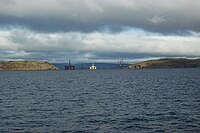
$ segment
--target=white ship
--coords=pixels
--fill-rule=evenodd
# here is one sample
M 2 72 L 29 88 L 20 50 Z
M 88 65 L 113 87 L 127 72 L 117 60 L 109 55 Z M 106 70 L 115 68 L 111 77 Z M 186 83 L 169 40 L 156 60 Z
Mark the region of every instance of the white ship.
M 90 70 L 96 70 L 97 68 L 93 62 L 92 66 L 90 66 Z

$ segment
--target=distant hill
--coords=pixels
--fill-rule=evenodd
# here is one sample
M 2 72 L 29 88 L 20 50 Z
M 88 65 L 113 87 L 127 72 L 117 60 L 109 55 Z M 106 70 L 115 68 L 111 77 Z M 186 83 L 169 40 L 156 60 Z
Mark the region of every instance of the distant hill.
M 194 59 L 196 60 L 183 58 L 179 58 L 177 59 L 166 59 L 152 60 L 141 62 L 134 64 L 128 66 L 129 69 L 141 69 L 148 68 L 146 69 L 151 68 L 200 68 L 200 59 Z
M 37 61 L 10 61 L 8 62 L 0 62 L 0 70 L 58 70 L 58 68 L 47 62 Z
M 95 65 L 97 68 L 98 69 L 107 69 L 114 68 L 118 65 L 117 64 L 111 63 L 95 63 Z M 89 63 L 79 63 L 74 65 L 78 68 L 89 69 L 89 67 L 93 64 Z
M 97 69 L 113 69 L 117 68 L 117 64 L 113 63 L 95 63 L 95 64 L 97 67 Z M 93 64 L 89 63 L 79 63 L 75 64 L 71 64 L 74 65 L 76 69 L 89 69 L 89 67 Z M 64 68 L 67 64 L 68 66 L 68 63 L 53 63 L 53 65 L 57 67 L 61 70 L 64 70 Z M 127 69 L 128 64 L 124 64 L 124 65 Z

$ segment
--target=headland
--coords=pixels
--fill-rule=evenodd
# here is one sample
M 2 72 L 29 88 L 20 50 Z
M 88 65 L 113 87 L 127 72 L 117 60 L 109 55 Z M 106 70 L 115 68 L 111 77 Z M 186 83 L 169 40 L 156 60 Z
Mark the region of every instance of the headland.
M 145 61 L 134 64 L 128 66 L 129 69 L 144 69 L 161 68 L 200 68 L 200 59 L 191 59 L 181 58 L 173 59 L 169 59 L 165 58 L 167 59 L 163 59 L 153 60 Z
M 51 64 L 47 62 L 39 61 L 6 61 L 6 62 L 4 61 L 2 62 L 0 62 L 0 70 L 58 70 L 58 68 Z

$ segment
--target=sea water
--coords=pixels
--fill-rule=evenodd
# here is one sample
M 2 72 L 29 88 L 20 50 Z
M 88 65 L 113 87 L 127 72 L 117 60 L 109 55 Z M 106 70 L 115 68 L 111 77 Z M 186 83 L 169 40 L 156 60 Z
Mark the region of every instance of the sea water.
M 127 70 L 115 70 L 98 70 L 94 71 L 86 70 L 62 71 L 0 71 L 0 132 L 50 132 L 54 133 L 65 132 L 82 132 L 95 133 L 102 132 L 143 133 L 147 132 L 184 133 L 200 133 L 200 69 L 161 69 Z

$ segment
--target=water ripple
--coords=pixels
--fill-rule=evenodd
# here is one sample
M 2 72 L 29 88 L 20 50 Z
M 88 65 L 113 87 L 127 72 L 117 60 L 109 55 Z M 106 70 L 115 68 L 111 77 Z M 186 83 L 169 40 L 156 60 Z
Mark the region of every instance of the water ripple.
M 0 77 L 0 132 L 39 132 L 43 133 L 50 132 L 63 132 L 86 133 L 90 132 L 94 133 L 103 132 L 142 133 L 146 132 L 151 133 L 175 132 L 180 133 L 185 132 L 200 133 L 200 83 L 199 81 L 200 69 L 157 69 L 155 70 L 105 70 L 89 71 L 85 70 L 75 71 L 2 71 Z

